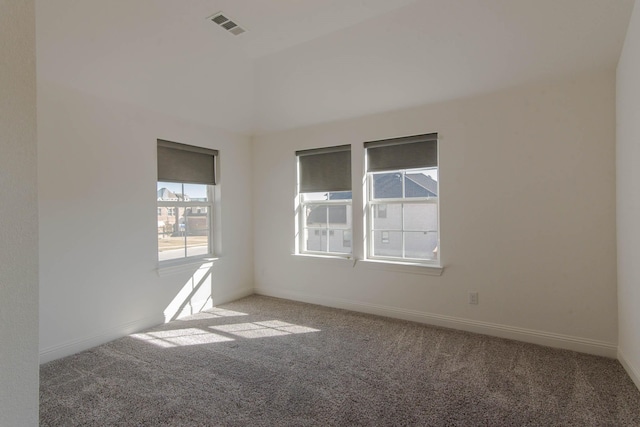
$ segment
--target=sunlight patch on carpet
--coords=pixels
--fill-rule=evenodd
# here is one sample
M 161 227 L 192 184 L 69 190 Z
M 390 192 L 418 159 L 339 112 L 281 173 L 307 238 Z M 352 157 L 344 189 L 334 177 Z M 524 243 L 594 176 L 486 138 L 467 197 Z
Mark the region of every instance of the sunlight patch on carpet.
M 266 321 L 214 326 L 210 326 L 211 329 L 240 337 L 249 339 L 307 333 L 318 332 L 321 330 L 292 324 L 276 320 L 272 321 Z
M 164 348 L 168 348 L 182 346 L 207 344 L 231 341 L 235 339 L 218 334 L 195 328 L 181 329 L 134 334 L 130 335 L 132 338 L 147 342 L 156 346 Z

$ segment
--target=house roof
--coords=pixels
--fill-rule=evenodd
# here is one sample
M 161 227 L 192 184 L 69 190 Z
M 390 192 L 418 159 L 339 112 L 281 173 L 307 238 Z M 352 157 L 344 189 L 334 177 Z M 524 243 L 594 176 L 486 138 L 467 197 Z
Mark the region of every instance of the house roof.
M 398 198 L 402 197 L 402 190 L 401 173 L 392 172 L 390 173 L 380 173 L 374 175 L 374 197 L 379 199 L 390 198 Z M 405 191 L 407 196 L 412 197 L 426 197 L 437 196 L 438 192 L 437 182 L 430 177 L 420 173 L 410 173 L 405 175 Z
M 437 182 L 430 176 L 419 173 L 413 173 L 411 174 L 406 174 L 406 179 L 411 181 L 415 183 L 429 192 L 434 196 L 437 196 L 438 192 L 438 186 Z
M 162 188 L 157 191 L 157 200 L 166 200 L 164 201 L 173 200 L 178 200 L 178 195 L 166 188 Z
M 175 193 L 168 189 L 164 187 L 157 191 L 157 196 L 158 200 L 171 201 L 191 201 L 190 197 L 186 194 L 179 193 Z M 193 201 L 200 201 L 203 199 L 197 199 Z

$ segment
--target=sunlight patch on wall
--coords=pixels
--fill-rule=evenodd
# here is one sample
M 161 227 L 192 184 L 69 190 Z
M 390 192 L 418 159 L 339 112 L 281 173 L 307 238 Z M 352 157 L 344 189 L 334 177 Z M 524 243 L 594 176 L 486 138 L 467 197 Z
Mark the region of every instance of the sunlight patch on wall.
M 191 315 L 212 307 L 211 294 L 211 275 L 212 263 L 203 263 L 189 278 L 164 311 L 165 323 L 184 316 Z

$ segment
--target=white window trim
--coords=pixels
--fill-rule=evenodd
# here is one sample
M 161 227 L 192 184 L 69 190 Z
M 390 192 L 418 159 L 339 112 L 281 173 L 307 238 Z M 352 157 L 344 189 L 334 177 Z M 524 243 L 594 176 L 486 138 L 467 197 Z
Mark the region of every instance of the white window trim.
M 187 268 L 195 264 L 206 262 L 210 262 L 218 259 L 214 250 L 215 246 L 214 241 L 215 236 L 214 231 L 214 185 L 207 185 L 207 201 L 157 201 L 157 208 L 182 207 L 207 207 L 209 221 L 208 228 L 209 232 L 208 237 L 208 250 L 207 254 L 178 258 L 180 259 L 162 260 L 157 259 L 157 269 L 159 274 L 168 272 L 181 271 L 183 266 Z M 156 250 L 157 258 L 159 255 L 159 248 L 157 245 Z
M 391 261 L 376 259 L 366 259 L 362 260 L 358 260 L 356 265 L 361 265 L 368 269 L 409 274 L 440 276 L 444 271 L 444 267 L 440 265 L 399 261 L 397 260 Z

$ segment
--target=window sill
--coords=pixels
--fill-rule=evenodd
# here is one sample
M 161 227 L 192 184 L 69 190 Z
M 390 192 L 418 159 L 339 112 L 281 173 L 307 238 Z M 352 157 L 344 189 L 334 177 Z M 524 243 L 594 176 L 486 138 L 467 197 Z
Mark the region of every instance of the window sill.
M 158 275 L 160 277 L 187 272 L 193 272 L 194 269 L 207 269 L 211 267 L 215 261 L 220 259 L 216 257 L 204 257 L 195 259 L 181 260 L 178 262 L 169 262 L 165 264 L 159 264 L 156 270 Z
M 320 260 L 322 262 L 333 262 L 337 261 L 339 263 L 344 264 L 344 266 L 348 266 L 353 267 L 355 263 L 355 259 L 350 256 L 327 255 L 317 254 L 311 254 L 303 253 L 305 254 L 294 253 L 293 256 L 298 259 L 316 260 Z
M 406 262 L 402 262 L 383 260 L 365 259 L 367 260 L 358 260 L 357 264 L 360 265 L 366 266 L 366 268 L 388 271 L 412 274 L 439 276 L 444 272 L 444 267 L 436 265 L 432 265 Z
M 406 262 L 401 262 L 385 260 L 375 260 L 369 259 L 365 260 L 361 260 L 350 257 L 346 257 L 331 255 L 307 254 L 291 254 L 297 259 L 309 260 L 315 262 L 328 263 L 345 267 L 355 267 L 360 264 L 366 268 L 371 269 L 411 274 L 438 276 L 442 275 L 445 268 L 441 266 Z

